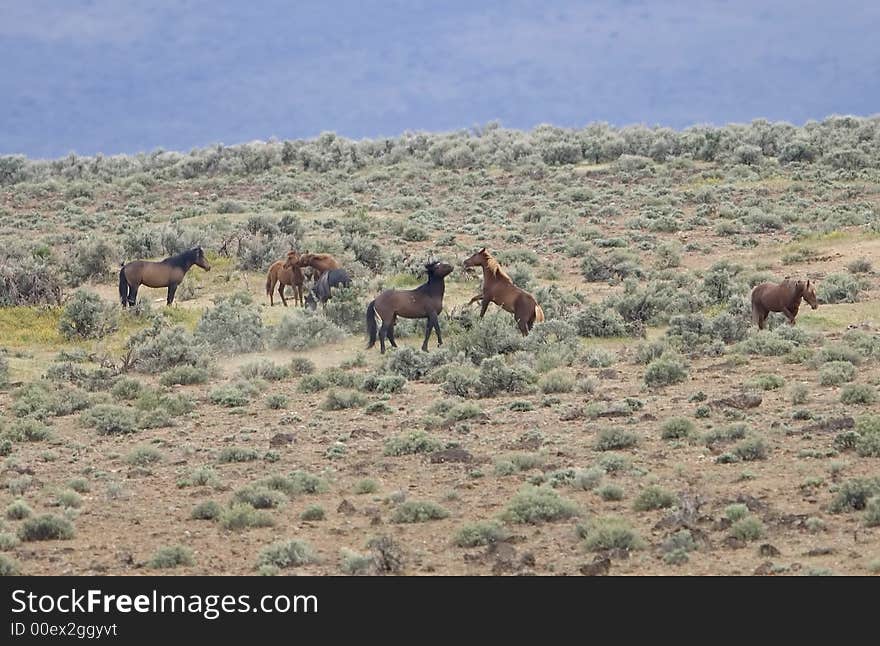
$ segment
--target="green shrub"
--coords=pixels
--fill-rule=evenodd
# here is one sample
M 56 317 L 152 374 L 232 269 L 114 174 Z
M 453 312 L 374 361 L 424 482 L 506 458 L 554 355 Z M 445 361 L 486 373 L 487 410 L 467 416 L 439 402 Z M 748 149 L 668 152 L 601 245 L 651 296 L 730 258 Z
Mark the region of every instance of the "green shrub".
M 221 463 L 228 463 L 253 461 L 259 459 L 259 455 L 257 451 L 253 449 L 237 447 L 226 447 L 221 450 L 218 456 L 218 461 Z
M 732 452 L 742 461 L 762 460 L 767 457 L 767 447 L 761 438 L 750 438 L 739 443 L 734 447 Z
M 67 489 L 58 492 L 56 495 L 56 500 L 59 506 L 70 509 L 78 509 L 82 504 L 82 497 L 77 492 Z
M 579 532 L 584 540 L 584 547 L 590 551 L 601 551 L 615 549 L 630 551 L 643 549 L 646 545 L 636 531 L 632 529 L 625 520 L 614 517 L 605 517 L 595 519 L 588 524 L 579 527 Z
M 799 405 L 803 404 L 807 401 L 809 394 L 809 389 L 804 384 L 796 384 L 790 388 L 790 400 L 793 405 Z
M 145 467 L 160 462 L 163 457 L 161 452 L 154 447 L 148 446 L 140 446 L 132 450 L 126 457 L 126 462 L 134 466 Z
M 506 540 L 510 534 L 500 524 L 494 521 L 484 521 L 482 522 L 472 523 L 462 526 L 456 533 L 453 539 L 454 544 L 459 547 L 475 547 L 488 545 Z
M 363 390 L 388 394 L 400 392 L 404 387 L 407 381 L 405 377 L 396 374 L 386 375 L 371 374 L 364 378 L 361 387 Z
M 604 429 L 599 432 L 595 446 L 595 449 L 600 451 L 617 450 L 631 447 L 636 445 L 638 441 L 638 437 L 634 432 L 619 428 Z
M 686 418 L 678 417 L 667 419 L 661 426 L 661 438 L 669 440 L 674 439 L 685 439 L 693 436 L 695 432 L 694 424 Z
M 196 520 L 215 520 L 219 518 L 222 512 L 222 509 L 219 504 L 211 500 L 204 501 L 196 505 L 191 512 L 190 518 Z
M 237 407 L 246 405 L 250 400 L 249 393 L 244 390 L 241 385 L 232 383 L 219 386 L 212 389 L 209 394 L 209 398 L 212 403 L 226 407 Z
M 24 500 L 18 499 L 9 504 L 6 509 L 6 518 L 10 520 L 22 520 L 32 516 L 32 510 Z
M 325 519 L 325 513 L 323 507 L 314 504 L 308 506 L 300 515 L 300 519 L 304 521 L 320 521 Z
M 530 386 L 535 380 L 535 376 L 529 369 L 522 366 L 509 366 L 503 357 L 495 356 L 483 360 L 479 368 L 480 374 L 479 379 L 478 394 L 482 397 L 492 397 L 502 393 L 519 393 L 528 392 Z
M 264 511 L 259 511 L 247 504 L 235 504 L 222 511 L 219 517 L 220 526 L 224 529 L 232 531 L 238 531 L 250 528 L 274 526 L 274 521 L 270 515 Z
M 287 500 L 286 496 L 278 491 L 259 486 L 248 486 L 234 492 L 232 499 L 232 504 L 246 504 L 256 509 L 267 509 L 276 508 L 284 504 Z
M 74 530 L 70 521 L 65 518 L 49 514 L 45 514 L 37 517 L 26 518 L 19 529 L 19 538 L 24 541 L 65 540 L 73 538 Z
M 290 377 L 290 369 L 284 366 L 280 366 L 269 360 L 262 359 L 242 365 L 239 369 L 239 374 L 245 379 L 251 380 L 259 378 L 269 381 L 279 381 L 284 380 Z
M 675 504 L 676 500 L 674 495 L 658 486 L 652 485 L 642 490 L 634 501 L 633 506 L 634 510 L 639 511 L 646 511 L 671 507 Z
M 843 404 L 874 404 L 877 400 L 876 389 L 872 386 L 864 384 L 849 384 L 842 388 L 840 399 Z
M 278 410 L 282 409 L 286 407 L 288 403 L 288 397 L 282 394 L 270 394 L 266 399 L 266 405 L 268 409 L 274 410 Z
M 567 393 L 572 391 L 574 387 L 574 378 L 568 373 L 562 370 L 557 370 L 546 374 L 539 379 L 538 386 L 541 391 L 546 394 L 555 393 Z
M 17 576 L 20 572 L 20 567 L 17 561 L 3 554 L 0 554 L 0 576 Z
M 862 510 L 866 508 L 868 500 L 880 492 L 880 483 L 876 480 L 854 479 L 843 483 L 838 490 L 830 505 L 830 510 L 835 513 L 845 512 L 855 510 Z
M 134 409 L 108 404 L 98 404 L 80 414 L 80 418 L 86 427 L 94 428 L 100 435 L 118 435 L 134 433 L 137 429 L 137 418 Z
M 753 379 L 748 381 L 747 384 L 750 387 L 762 390 L 775 390 L 780 388 L 784 385 L 785 381 L 783 378 L 777 375 L 766 374 L 757 376 Z
M 364 396 L 356 391 L 336 390 L 330 390 L 320 407 L 325 410 L 344 410 L 357 407 L 362 407 L 366 402 Z
M 859 455 L 863 457 L 880 457 L 880 416 L 865 416 L 859 418 L 856 422 L 856 439 L 854 447 Z
M 561 497 L 553 488 L 528 486 L 516 494 L 507 506 L 502 516 L 503 520 L 510 522 L 536 524 L 570 518 L 579 514 L 578 506 L 573 502 Z
M 432 438 L 422 431 L 416 431 L 406 435 L 390 438 L 386 442 L 384 451 L 384 455 L 389 456 L 397 456 L 422 453 L 429 453 L 440 449 L 442 445 L 439 441 Z
M 11 533 L 5 532 L 0 532 L 0 551 L 8 551 L 13 549 L 17 547 L 20 543 L 19 539 L 15 535 Z
M 34 442 L 47 440 L 52 437 L 52 433 L 51 428 L 39 420 L 31 418 L 15 419 L 4 433 L 5 436 L 14 441 L 19 442 Z
M 763 525 L 759 519 L 751 515 L 748 515 L 734 522 L 730 528 L 730 535 L 735 538 L 744 542 L 748 542 L 756 540 L 760 538 L 764 535 L 764 529 Z
M 131 354 L 130 360 L 133 366 L 140 371 L 154 374 L 161 373 L 180 365 L 197 366 L 204 366 L 204 347 L 181 325 L 165 328 L 158 324 L 150 328 L 141 331 L 129 338 L 127 346 Z
M 872 527 L 880 526 L 880 496 L 874 496 L 868 500 L 865 508 L 864 521 L 867 527 Z
M 844 303 L 853 303 L 858 302 L 860 293 L 864 288 L 862 281 L 851 274 L 841 273 L 830 273 L 819 284 L 817 291 L 817 295 L 821 302 L 829 304 Z
M 337 342 L 345 336 L 345 331 L 316 311 L 306 310 L 295 310 L 285 314 L 284 318 L 280 321 L 271 334 L 271 344 L 273 348 L 297 351 Z
M 290 484 L 290 489 L 286 493 L 295 495 L 302 494 L 314 494 L 326 492 L 329 489 L 327 483 L 320 477 L 304 471 L 298 470 L 290 473 L 288 480 Z
M 77 339 L 95 339 L 102 338 L 116 330 L 118 326 L 117 311 L 116 307 L 104 302 L 97 293 L 82 289 L 78 289 L 64 307 L 61 314 L 58 325 L 59 332 L 68 340 Z
M 442 519 L 448 517 L 449 513 L 444 509 L 435 503 L 428 501 L 408 501 L 403 503 L 395 509 L 391 519 L 393 523 L 416 523 Z
M 187 365 L 181 365 L 172 368 L 164 372 L 160 378 L 160 384 L 164 386 L 203 384 L 207 382 L 209 377 L 209 373 L 205 368 Z
M 644 380 L 647 386 L 653 388 L 661 387 L 685 381 L 688 375 L 687 370 L 683 362 L 678 358 L 664 356 L 651 362 L 647 367 L 644 376 Z
M 317 559 L 313 549 L 307 542 L 298 539 L 294 539 L 283 542 L 274 543 L 260 552 L 258 566 L 266 566 L 271 565 L 282 569 L 314 563 Z
M 379 483 L 373 479 L 367 478 L 357 482 L 354 487 L 353 492 L 358 495 L 376 493 L 379 489 Z
M 310 374 L 315 371 L 315 364 L 310 360 L 303 357 L 294 357 L 289 364 L 289 369 L 292 376 L 296 377 Z
M 233 354 L 263 350 L 266 333 L 259 310 L 252 307 L 252 299 L 248 293 L 240 292 L 228 297 L 215 298 L 215 307 L 206 309 L 197 323 L 194 335 L 196 339 L 221 354 Z
M 625 494 L 624 490 L 618 485 L 610 483 L 598 488 L 596 492 L 604 501 L 619 501 L 623 499 Z
M 360 554 L 351 550 L 343 548 L 341 551 L 340 570 L 345 574 L 351 576 L 365 574 L 369 573 L 374 567 L 374 561 L 373 557 Z
M 182 566 L 190 566 L 195 564 L 191 549 L 178 545 L 159 548 L 154 554 L 149 561 L 149 567 L 155 569 L 170 569 Z
M 831 361 L 822 365 L 819 374 L 819 381 L 821 385 L 830 386 L 835 386 L 852 381 L 855 377 L 855 368 L 852 363 L 845 361 Z

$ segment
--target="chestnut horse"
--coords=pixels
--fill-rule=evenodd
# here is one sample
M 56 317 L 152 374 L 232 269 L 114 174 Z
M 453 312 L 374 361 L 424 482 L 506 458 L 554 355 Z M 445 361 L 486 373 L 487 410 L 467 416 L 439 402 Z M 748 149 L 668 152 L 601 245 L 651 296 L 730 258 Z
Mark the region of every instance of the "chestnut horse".
M 753 321 L 758 325 L 759 329 L 763 329 L 769 312 L 782 312 L 788 319 L 790 325 L 794 325 L 797 314 L 802 300 L 806 301 L 814 310 L 819 306 L 814 286 L 810 280 L 804 281 L 792 281 L 786 277 L 781 283 L 777 284 L 766 282 L 755 286 L 751 293 L 752 313 Z
M 205 257 L 201 247 L 197 247 L 158 262 L 152 261 L 133 261 L 122 265 L 119 275 L 119 293 L 123 309 L 126 305 L 135 306 L 139 286 L 143 284 L 151 288 L 167 287 L 167 305 L 171 305 L 177 288 L 191 267 L 195 264 L 208 272 L 211 268 Z
M 433 262 L 425 265 L 428 275 L 427 282 L 412 290 L 401 290 L 389 289 L 384 291 L 366 307 L 366 324 L 369 340 L 367 348 L 373 348 L 378 334 L 381 351 L 384 355 L 386 336 L 392 347 L 397 347 L 394 337 L 394 326 L 398 316 L 405 318 L 427 318 L 425 337 L 422 347 L 423 352 L 428 350 L 428 342 L 432 329 L 436 331 L 438 346 L 442 345 L 442 341 L 438 317 L 442 309 L 445 290 L 444 278 L 453 271 L 453 267 L 447 263 Z M 377 330 L 376 314 L 382 319 L 382 327 Z
M 305 267 L 312 267 L 314 271 L 314 280 L 317 281 L 324 272 L 334 269 L 340 269 L 341 265 L 332 255 L 324 253 L 320 254 L 304 253 L 295 261 L 288 260 L 285 264 L 285 267 L 299 266 L 300 268 Z
M 302 270 L 295 264 L 299 258 L 299 253 L 290 250 L 285 261 L 277 261 L 271 265 L 268 271 L 266 281 L 266 292 L 270 299 L 270 306 L 274 306 L 273 293 L 276 283 L 278 284 L 278 292 L 285 307 L 287 306 L 284 289 L 287 284 L 293 288 L 294 299 L 300 306 L 304 306 L 303 293 L 304 278 Z
M 489 304 L 493 302 L 507 311 L 513 313 L 518 327 L 523 336 L 527 335 L 535 323 L 544 321 L 544 313 L 531 294 L 515 285 L 510 277 L 501 267 L 497 260 L 484 247 L 464 261 L 464 268 L 470 268 L 481 265 L 483 272 L 482 293 L 469 300 L 468 305 L 480 300 L 482 304 L 480 318 L 484 316 Z

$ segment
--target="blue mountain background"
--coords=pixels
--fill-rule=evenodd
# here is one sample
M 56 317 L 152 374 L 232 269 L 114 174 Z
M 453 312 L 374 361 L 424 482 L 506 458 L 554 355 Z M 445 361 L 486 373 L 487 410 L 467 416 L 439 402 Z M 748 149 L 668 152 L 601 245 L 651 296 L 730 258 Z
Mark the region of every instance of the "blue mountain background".
M 253 140 L 307 138 L 328 130 L 352 138 L 391 136 L 409 130 L 448 131 L 498 120 L 506 127 L 527 129 L 541 123 L 579 127 L 593 121 L 686 127 L 697 123 L 722 124 L 762 118 L 800 123 L 834 114 L 870 115 L 880 112 L 880 2 L 797 0 L 614 1 L 448 0 L 329 1 L 293 0 L 66 0 L 0 1 L 0 154 L 22 153 L 32 157 L 129 153 L 163 149 L 184 150 L 214 143 L 234 144 Z

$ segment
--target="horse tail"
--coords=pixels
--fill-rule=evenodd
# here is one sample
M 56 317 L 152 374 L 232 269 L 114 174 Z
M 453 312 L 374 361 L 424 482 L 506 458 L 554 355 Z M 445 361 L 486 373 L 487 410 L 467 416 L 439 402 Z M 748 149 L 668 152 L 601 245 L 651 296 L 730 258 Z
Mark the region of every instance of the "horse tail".
M 275 281 L 274 278 L 274 266 L 269 269 L 267 274 L 266 281 L 266 292 L 267 296 L 271 296 Z
M 375 303 L 375 299 L 369 303 L 366 310 L 366 327 L 368 335 L 368 343 L 367 347 L 368 349 L 373 347 L 377 339 L 378 332 L 378 328 L 376 320 Z
M 122 304 L 124 308 L 128 303 L 128 298 L 129 284 L 126 278 L 125 273 L 125 264 L 123 263 L 120 270 L 119 275 L 119 293 Z
M 543 311 L 541 307 L 536 302 L 535 309 L 535 323 L 543 323 L 545 320 L 545 316 Z

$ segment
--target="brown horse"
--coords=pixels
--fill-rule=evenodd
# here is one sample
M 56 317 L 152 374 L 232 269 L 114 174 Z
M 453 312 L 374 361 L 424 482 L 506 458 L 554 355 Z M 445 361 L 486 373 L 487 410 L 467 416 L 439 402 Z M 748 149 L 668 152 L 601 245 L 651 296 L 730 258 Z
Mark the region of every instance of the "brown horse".
M 787 276 L 781 283 L 777 284 L 767 282 L 755 286 L 751 293 L 752 313 L 753 321 L 758 325 L 759 329 L 763 329 L 769 312 L 782 312 L 788 319 L 790 325 L 794 325 L 797 314 L 802 300 L 806 301 L 814 310 L 819 306 L 814 286 L 810 280 L 804 281 L 791 281 Z
M 544 321 L 544 313 L 531 294 L 515 285 L 510 277 L 501 267 L 497 260 L 484 247 L 479 251 L 463 262 L 465 268 L 481 266 L 483 270 L 482 293 L 469 300 L 468 305 L 480 300 L 482 304 L 480 318 L 484 316 L 489 304 L 493 302 L 507 311 L 513 313 L 518 327 L 523 336 L 527 335 L 535 323 Z
M 171 305 L 177 288 L 191 267 L 195 264 L 208 272 L 211 268 L 205 257 L 201 247 L 197 247 L 158 262 L 152 261 L 133 261 L 123 265 L 119 274 L 119 293 L 123 309 L 126 305 L 135 306 L 139 286 L 143 284 L 151 288 L 167 287 L 167 305 Z
M 445 286 L 444 278 L 453 271 L 453 266 L 440 262 L 434 262 L 425 265 L 428 275 L 427 282 L 412 290 L 400 290 L 390 289 L 384 291 L 368 305 L 366 312 L 366 324 L 369 340 L 367 348 L 373 348 L 378 334 L 380 343 L 381 353 L 385 353 L 385 339 L 387 338 L 392 347 L 397 347 L 394 337 L 394 326 L 398 316 L 405 318 L 427 318 L 425 337 L 422 347 L 422 351 L 427 351 L 431 330 L 435 330 L 438 341 L 438 346 L 442 345 L 442 341 L 438 317 L 443 305 Z M 377 330 L 376 314 L 382 319 L 382 327 Z
M 324 253 L 319 254 L 305 253 L 300 256 L 298 260 L 292 262 L 289 258 L 284 267 L 290 267 L 294 266 L 303 267 L 312 267 L 314 271 L 313 276 L 316 282 L 324 272 L 334 269 L 340 269 L 341 265 L 332 255 Z
M 274 306 L 273 293 L 276 283 L 278 284 L 278 292 L 285 307 L 287 306 L 284 290 L 286 285 L 290 285 L 293 290 L 295 302 L 304 307 L 303 292 L 304 279 L 302 270 L 295 264 L 299 259 L 299 254 L 293 250 L 287 253 L 287 259 L 283 261 L 279 260 L 272 264 L 268 271 L 266 281 L 266 292 L 270 299 L 270 306 Z

